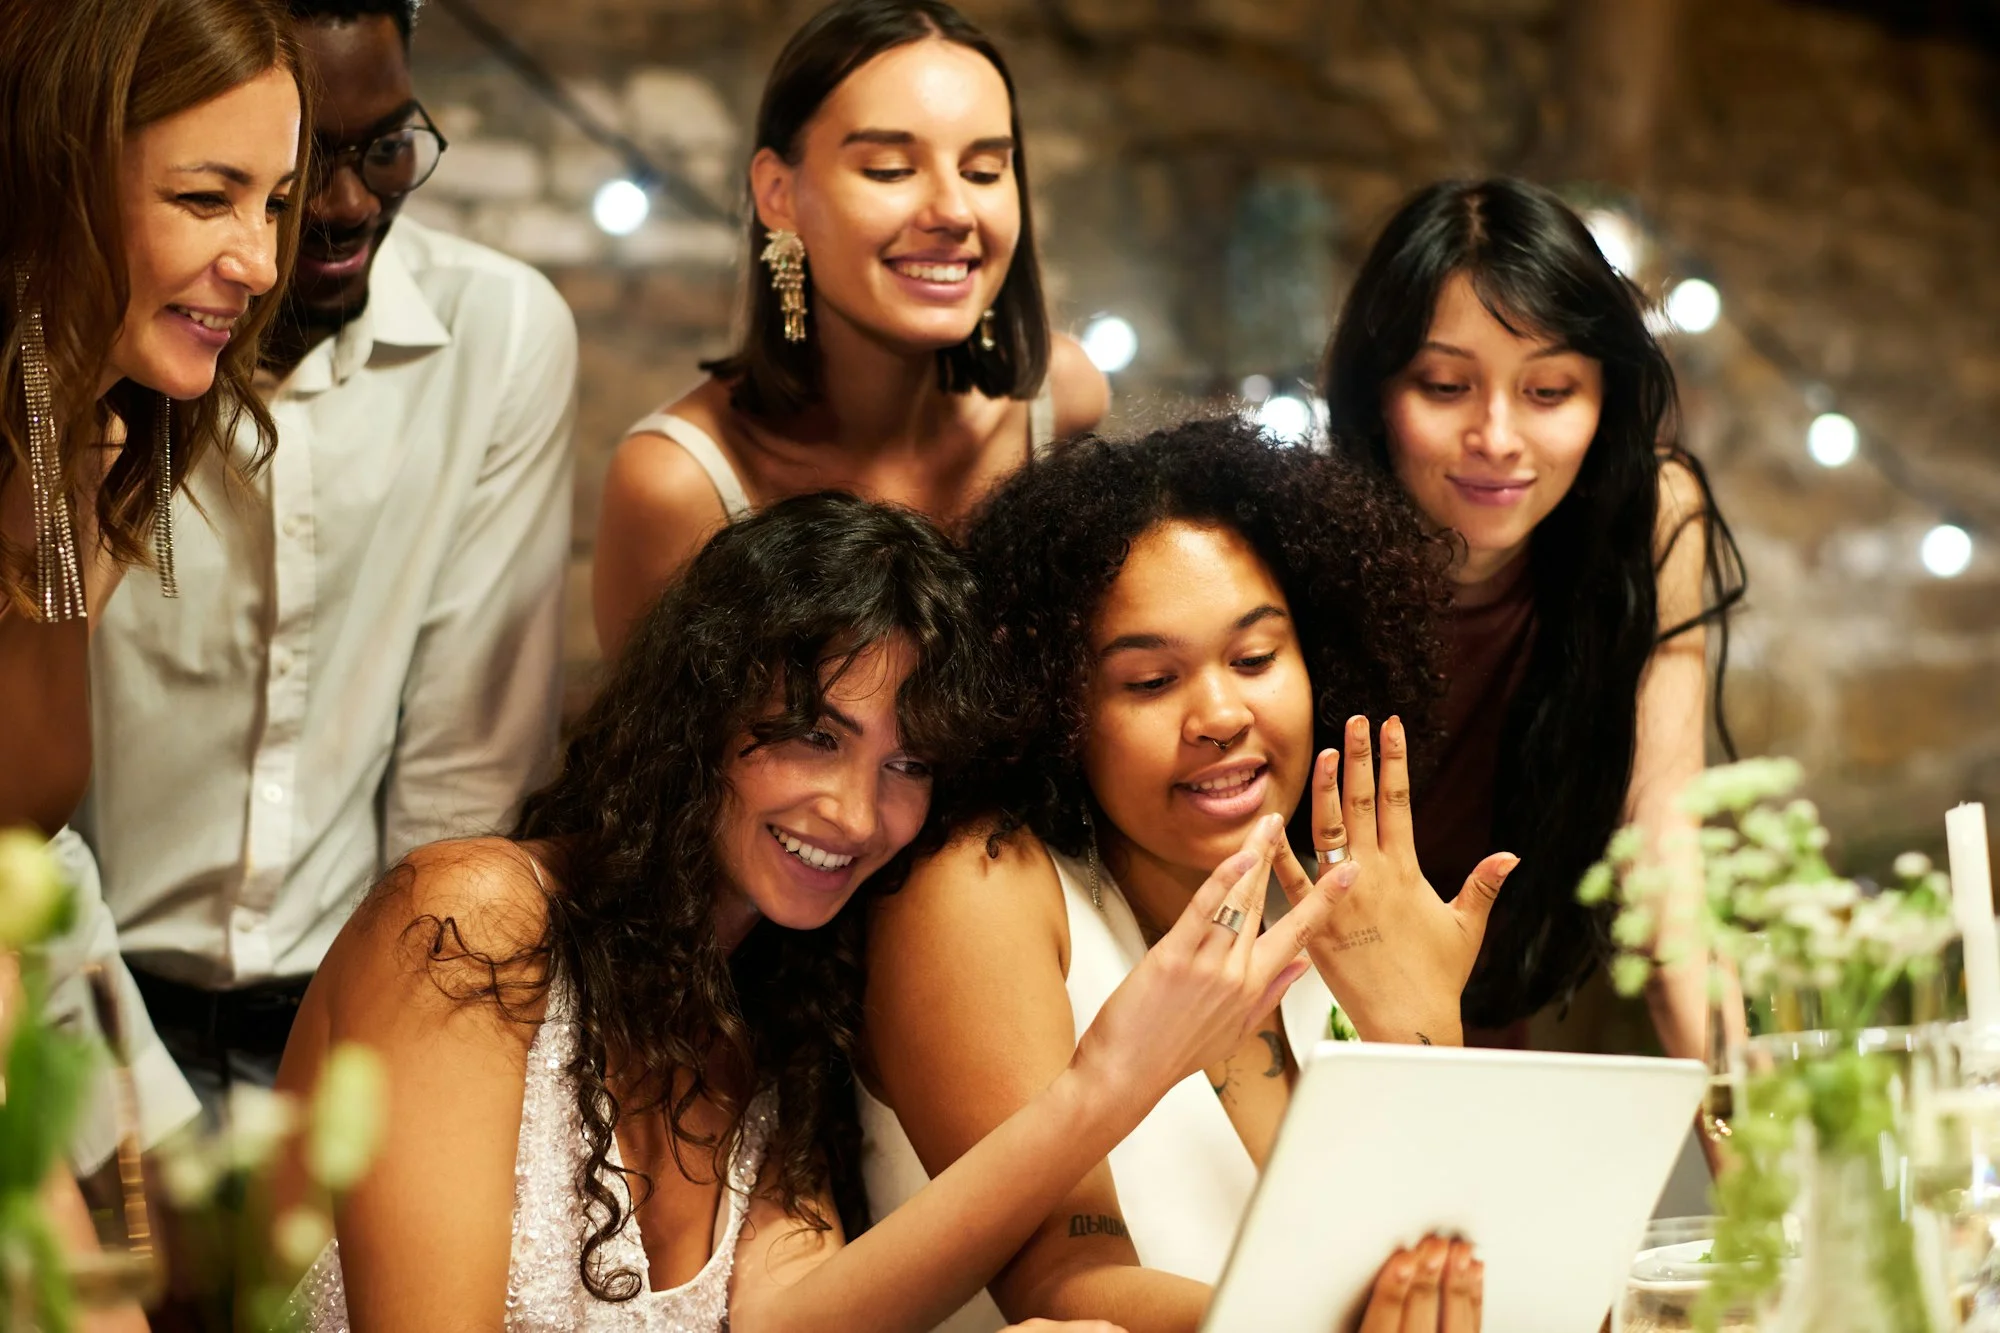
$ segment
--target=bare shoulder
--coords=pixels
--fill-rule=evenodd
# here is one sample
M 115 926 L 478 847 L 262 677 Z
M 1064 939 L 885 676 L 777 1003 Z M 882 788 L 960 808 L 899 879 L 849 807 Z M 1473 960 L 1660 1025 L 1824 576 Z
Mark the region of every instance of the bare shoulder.
M 958 832 L 943 848 L 917 862 L 902 889 L 881 898 L 874 910 L 870 942 L 925 941 L 927 949 L 991 948 L 997 937 L 1018 942 L 1052 940 L 1060 954 L 1067 955 L 1067 921 L 1060 881 L 1051 855 L 1036 835 L 1022 828 L 1001 834 L 993 823 L 980 822 Z
M 1051 340 L 1049 380 L 1055 411 L 1055 428 L 1058 439 L 1089 431 L 1099 424 L 1109 409 L 1110 392 L 1107 378 L 1090 360 L 1078 342 L 1067 335 L 1057 334 Z
M 378 884 L 340 933 L 317 976 L 335 1032 L 373 1028 L 397 1014 L 416 1015 L 452 1006 L 498 981 L 536 987 L 545 979 L 545 966 L 537 951 L 547 926 L 547 897 L 528 852 L 506 838 L 480 838 L 435 843 L 412 851 Z

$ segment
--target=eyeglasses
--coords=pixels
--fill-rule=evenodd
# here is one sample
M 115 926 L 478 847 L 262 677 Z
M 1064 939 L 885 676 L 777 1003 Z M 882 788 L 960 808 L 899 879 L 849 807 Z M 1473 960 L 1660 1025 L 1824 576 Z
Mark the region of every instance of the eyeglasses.
M 315 154 L 312 161 L 309 197 L 325 191 L 342 165 L 352 165 L 366 188 L 380 197 L 393 198 L 418 188 L 431 176 L 448 144 L 420 105 L 412 113 L 422 123 L 411 123 L 375 136 L 360 144 Z

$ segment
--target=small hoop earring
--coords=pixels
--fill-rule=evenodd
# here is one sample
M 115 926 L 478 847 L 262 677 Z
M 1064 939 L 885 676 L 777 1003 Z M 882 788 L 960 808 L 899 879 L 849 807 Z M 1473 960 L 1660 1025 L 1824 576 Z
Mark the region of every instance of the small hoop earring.
M 770 269 L 770 281 L 780 300 L 780 308 L 784 318 L 783 335 L 788 342 L 799 343 L 806 338 L 804 284 L 805 249 L 798 234 L 788 229 L 772 229 L 759 259 Z
M 997 344 L 994 336 L 995 314 L 993 308 L 987 308 L 980 317 L 977 336 L 979 349 L 986 352 L 995 351 Z
M 32 522 L 36 551 L 37 591 L 41 620 L 52 623 L 88 617 L 69 497 L 66 490 L 53 410 L 51 373 L 46 354 L 45 327 L 41 307 L 27 300 L 28 273 L 17 265 L 14 271 L 17 325 L 21 339 L 21 368 L 29 441 L 29 471 Z
M 178 599 L 179 593 L 175 569 L 174 530 L 172 511 L 174 488 L 172 439 L 172 421 L 173 401 L 163 392 L 159 397 L 156 432 L 157 448 L 157 479 L 155 491 L 154 550 L 163 596 Z

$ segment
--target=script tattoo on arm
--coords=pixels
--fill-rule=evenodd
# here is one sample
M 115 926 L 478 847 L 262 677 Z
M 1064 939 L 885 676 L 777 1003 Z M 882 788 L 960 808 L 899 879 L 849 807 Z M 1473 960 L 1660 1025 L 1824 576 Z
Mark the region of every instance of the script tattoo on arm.
M 1420 1031 L 1415 1034 L 1420 1043 L 1426 1046 L 1433 1046 L 1433 1041 Z
M 1341 951 L 1374 943 L 1380 942 L 1382 938 L 1379 928 L 1370 926 L 1348 934 L 1332 936 L 1330 947 L 1335 951 Z
M 1275 1030 L 1260 1030 L 1257 1035 L 1264 1040 L 1269 1049 L 1271 1060 L 1270 1067 L 1264 1071 L 1264 1078 L 1274 1078 L 1281 1077 L 1285 1071 L 1284 1049 L 1281 1035 Z
M 1074 1214 L 1069 1219 L 1068 1234 L 1070 1238 L 1081 1238 L 1096 1235 L 1107 1235 L 1120 1238 L 1129 1238 L 1129 1231 L 1125 1223 L 1117 1216 L 1100 1214 L 1096 1215 Z

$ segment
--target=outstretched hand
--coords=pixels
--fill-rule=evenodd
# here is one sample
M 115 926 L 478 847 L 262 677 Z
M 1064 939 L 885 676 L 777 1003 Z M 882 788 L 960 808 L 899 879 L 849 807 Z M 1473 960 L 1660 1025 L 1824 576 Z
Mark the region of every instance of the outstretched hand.
M 1260 934 L 1264 897 L 1275 858 L 1284 850 L 1283 819 L 1274 813 L 1257 821 L 1243 848 L 1222 862 L 1194 895 L 1180 917 L 1106 1002 L 1079 1042 L 1071 1066 L 1098 1078 L 1111 1094 L 1135 1099 L 1129 1105 L 1141 1115 L 1175 1083 L 1235 1051 L 1308 966 L 1300 955 L 1308 937 L 1323 928 L 1335 904 L 1331 895 L 1317 895 L 1293 910 L 1270 932 Z
M 1396 1250 L 1380 1271 L 1357 1333 L 1479 1333 L 1482 1318 L 1483 1266 L 1467 1242 L 1432 1235 L 1413 1248 Z
M 1316 884 L 1287 845 L 1280 848 L 1275 867 L 1286 896 L 1296 905 L 1334 899 L 1328 927 L 1305 936 L 1313 962 L 1364 1040 L 1461 1045 L 1460 996 L 1476 962 L 1494 901 L 1518 858 L 1506 853 L 1491 854 L 1476 867 L 1453 902 L 1444 903 L 1421 872 L 1415 852 L 1406 738 L 1399 719 L 1392 717 L 1381 728 L 1381 794 L 1378 802 L 1367 718 L 1354 717 L 1347 724 L 1343 778 L 1340 753 L 1324 750 L 1316 760 L 1311 791 L 1313 842 L 1323 873 Z M 1350 889 L 1330 895 L 1330 881 L 1359 867 Z

